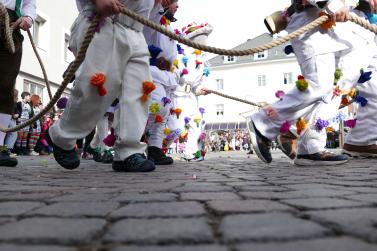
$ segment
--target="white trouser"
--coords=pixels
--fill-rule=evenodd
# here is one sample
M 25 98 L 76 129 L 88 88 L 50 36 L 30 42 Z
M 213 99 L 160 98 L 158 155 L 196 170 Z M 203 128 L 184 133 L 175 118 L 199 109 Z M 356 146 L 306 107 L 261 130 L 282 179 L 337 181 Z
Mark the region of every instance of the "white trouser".
M 168 123 L 169 127 L 175 129 L 179 128 L 182 131 L 187 131 L 188 135 L 187 137 L 187 141 L 185 144 L 185 149 L 183 153 L 185 158 L 189 159 L 193 158 L 195 153 L 199 150 L 198 141 L 199 137 L 202 132 L 202 124 L 200 120 L 199 127 L 194 120 L 196 118 L 201 118 L 201 115 L 199 111 L 198 103 L 197 99 L 194 94 L 190 93 L 184 94 L 178 92 L 178 95 L 174 95 L 174 102 L 175 106 L 181 108 L 182 112 L 179 119 L 175 116 L 171 118 Z M 190 119 L 188 126 L 185 123 L 185 119 L 186 117 Z
M 263 109 L 251 117 L 257 128 L 263 135 L 272 140 L 279 134 L 281 126 L 287 119 L 293 126 L 300 117 L 304 118 L 308 123 L 309 128 L 300 134 L 298 140 L 298 154 L 312 154 L 323 150 L 326 144 L 326 134 L 324 130 L 318 132 L 314 127 L 316 120 L 320 118 L 324 120 L 334 117 L 337 112 L 337 107 L 332 104 L 331 100 L 333 88 L 334 74 L 336 67 L 342 69 L 343 75 L 338 83 L 343 90 L 352 87 L 357 81 L 360 76 L 360 68 L 366 68 L 369 64 L 371 59 L 367 55 L 371 49 L 369 45 L 362 48 L 342 51 L 334 53 L 328 53 L 312 57 L 304 62 L 300 62 L 300 66 L 302 73 L 309 85 L 308 89 L 302 92 L 295 88 L 286 94 L 282 100 L 274 103 L 272 106 L 277 113 L 277 118 L 269 118 Z
M 158 113 L 162 118 L 163 121 L 160 123 L 155 122 L 155 116 L 158 114 L 149 113 L 148 121 L 146 129 L 148 133 L 148 145 L 157 147 L 162 149 L 163 140 L 166 136 L 163 131 L 170 116 L 170 110 L 172 107 L 171 103 L 164 106 L 162 99 L 166 97 L 170 98 L 171 94 L 170 89 L 166 90 L 165 86 L 155 81 L 156 88 L 151 94 L 151 104 L 157 103 L 160 107 L 160 111 Z
M 373 71 L 372 79 L 364 84 L 358 85 L 357 89 L 359 90 L 360 95 L 368 100 L 367 105 L 363 107 L 359 106 L 357 110 L 357 119 L 356 126 L 350 130 L 346 137 L 345 142 L 348 144 L 364 146 L 377 144 L 377 73 L 376 69 L 367 69 Z
M 101 27 L 100 33 L 96 33 L 87 51 L 85 60 L 80 68 L 76 73 L 75 85 L 62 118 L 50 128 L 50 134 L 54 143 L 65 150 L 74 149 L 76 139 L 84 137 L 91 132 L 116 97 L 120 102 L 120 111 L 117 115 L 119 123 L 115 129 L 117 139 L 114 147 L 115 153 L 114 160 L 123 160 L 134 153 L 144 153 L 146 145 L 140 142 L 147 121 L 148 107 L 149 102 L 142 103 L 140 98 L 143 94 L 143 81 L 151 81 L 149 69 L 149 54 L 145 40 L 142 33 L 126 27 L 108 18 Z M 89 24 L 82 12 L 72 28 L 70 47 L 77 49 L 81 42 Z M 106 74 L 106 82 L 104 86 L 108 93 L 104 96 L 99 96 L 97 88 L 89 83 L 91 77 L 98 72 Z M 73 49 L 74 53 L 78 51 Z
M 90 144 L 91 148 L 95 149 L 95 148 L 99 147 L 103 152 L 103 150 L 107 150 L 109 148 L 104 144 L 103 140 L 107 137 L 109 130 L 109 124 L 108 117 L 104 116 L 102 116 L 102 117 L 98 122 L 96 127 L 96 131 L 94 136 Z
M 10 149 L 14 149 L 14 146 L 16 142 L 17 138 L 17 132 L 9 132 L 7 133 L 6 134 L 5 141 L 4 145 L 5 145 Z M 16 126 L 16 120 L 12 119 L 11 118 L 8 128 L 12 128 Z

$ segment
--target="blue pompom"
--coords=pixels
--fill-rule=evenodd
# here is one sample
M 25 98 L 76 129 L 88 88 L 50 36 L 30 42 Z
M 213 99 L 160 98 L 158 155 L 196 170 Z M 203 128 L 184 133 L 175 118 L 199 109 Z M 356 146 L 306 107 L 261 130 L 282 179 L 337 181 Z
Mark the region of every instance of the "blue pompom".
M 150 65 L 155 66 L 156 64 L 156 60 L 158 56 L 162 51 L 162 49 L 158 47 L 153 45 L 149 45 L 148 48 L 149 51 L 151 56 L 150 61 Z
M 292 53 L 294 53 L 294 51 L 292 45 L 289 45 L 285 47 L 284 50 L 285 54 L 288 55 Z
M 177 43 L 177 48 L 178 54 L 184 54 L 184 50 L 179 43 L 178 45 Z
M 368 104 L 368 100 L 367 99 L 363 97 L 358 95 L 357 97 L 356 95 L 355 102 L 358 103 L 363 107 L 364 107 Z
M 372 72 L 362 72 L 358 81 L 358 83 L 362 83 L 361 84 L 366 82 L 370 80 L 371 78 Z

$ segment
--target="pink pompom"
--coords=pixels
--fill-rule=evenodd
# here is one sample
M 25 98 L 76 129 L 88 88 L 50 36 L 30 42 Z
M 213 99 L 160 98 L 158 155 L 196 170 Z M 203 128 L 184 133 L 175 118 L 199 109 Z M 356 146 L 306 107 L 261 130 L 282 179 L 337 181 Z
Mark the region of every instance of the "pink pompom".
M 111 128 L 111 134 L 106 137 L 103 141 L 106 146 L 110 147 L 114 146 L 116 139 L 115 133 L 113 128 Z
M 280 129 L 280 133 L 284 134 L 288 133 L 291 125 L 290 122 L 286 120 L 281 126 Z
M 285 92 L 281 90 L 278 90 L 275 94 L 275 95 L 278 99 L 282 100 L 285 94 Z
M 276 119 L 278 114 L 277 113 L 276 111 L 273 107 L 269 106 L 271 107 L 267 107 L 265 110 L 267 116 L 271 119 Z

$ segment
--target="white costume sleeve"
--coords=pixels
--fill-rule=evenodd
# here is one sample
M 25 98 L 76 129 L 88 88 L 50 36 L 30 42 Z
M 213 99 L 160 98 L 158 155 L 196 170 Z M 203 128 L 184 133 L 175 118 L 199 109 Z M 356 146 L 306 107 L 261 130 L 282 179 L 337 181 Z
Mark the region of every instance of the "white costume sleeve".
M 325 10 L 329 13 L 331 14 L 334 13 L 340 9 L 344 7 L 347 7 L 352 8 L 356 7 L 359 1 L 360 0 L 329 0 L 325 1 L 321 0 L 307 0 L 307 2 L 316 7 L 320 9 L 324 9 Z

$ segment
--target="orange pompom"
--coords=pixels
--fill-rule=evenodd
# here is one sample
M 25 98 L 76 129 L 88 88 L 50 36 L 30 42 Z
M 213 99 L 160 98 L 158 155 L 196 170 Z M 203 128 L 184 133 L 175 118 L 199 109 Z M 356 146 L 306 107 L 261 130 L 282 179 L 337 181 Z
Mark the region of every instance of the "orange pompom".
M 345 96 L 343 96 L 341 101 L 341 105 L 346 106 L 348 106 L 349 105 L 349 101 L 347 97 Z
M 148 95 L 153 91 L 157 88 L 156 87 L 154 83 L 148 81 L 144 81 L 143 84 L 143 95 L 141 96 L 141 100 L 142 102 L 146 102 L 148 99 Z
M 105 82 L 106 82 L 106 78 L 105 74 L 101 73 L 97 73 L 93 75 L 90 80 L 91 85 L 97 87 L 99 95 L 101 96 L 105 96 L 107 92 L 107 91 L 104 86 Z
M 325 22 L 321 24 L 321 27 L 326 30 L 330 29 L 337 24 L 336 23 L 336 22 L 332 20 L 329 18 L 330 19 Z M 320 12 L 319 16 L 322 16 L 327 15 L 325 12 Z
M 182 109 L 178 108 L 177 107 L 174 111 L 177 117 L 178 120 L 181 113 L 182 113 Z
M 307 121 L 306 123 L 305 119 L 301 118 L 300 117 L 296 123 L 296 126 L 298 135 L 300 135 L 307 127 Z

